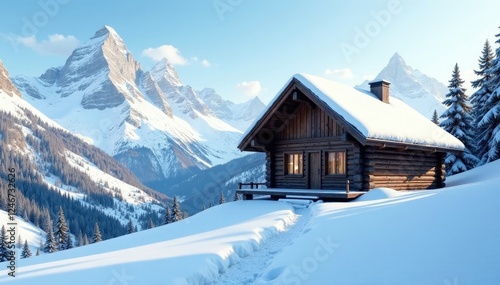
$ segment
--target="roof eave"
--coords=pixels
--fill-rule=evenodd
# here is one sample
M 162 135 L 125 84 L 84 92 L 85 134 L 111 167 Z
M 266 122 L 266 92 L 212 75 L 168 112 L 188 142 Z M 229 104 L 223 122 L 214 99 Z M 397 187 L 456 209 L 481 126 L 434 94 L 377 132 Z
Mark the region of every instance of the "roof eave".
M 445 153 L 448 152 L 457 153 L 462 152 L 465 150 L 456 148 L 438 145 L 427 144 L 423 144 L 419 143 L 419 144 L 405 142 L 401 142 L 381 139 L 371 138 L 367 138 L 366 145 L 372 146 L 383 147 L 387 147 L 400 148 L 417 150 L 437 152 L 441 152 Z

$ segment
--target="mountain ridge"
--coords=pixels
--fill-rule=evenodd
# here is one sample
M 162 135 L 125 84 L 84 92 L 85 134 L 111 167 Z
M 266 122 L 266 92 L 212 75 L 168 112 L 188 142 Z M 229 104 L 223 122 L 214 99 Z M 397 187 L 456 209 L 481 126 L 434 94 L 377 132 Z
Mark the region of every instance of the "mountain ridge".
M 214 111 L 215 106 L 201 97 L 207 91 L 198 91 L 181 81 L 173 65 L 165 59 L 161 60 L 150 71 L 145 71 L 128 50 L 124 42 L 115 30 L 108 26 L 96 31 L 93 37 L 73 51 L 62 68 L 49 68 L 41 77 L 33 78 L 18 76 L 13 78 L 14 83 L 29 102 L 70 131 L 79 134 L 126 165 L 145 183 L 159 181 L 198 169 L 205 169 L 245 155 L 237 150 L 236 146 L 243 131 L 253 121 L 252 115 L 264 108 L 264 104 L 259 100 L 250 100 L 253 104 L 235 104 L 221 99 L 223 106 Z M 225 108 L 226 116 L 222 116 L 221 108 Z M 245 106 L 258 110 L 254 111 L 245 109 Z M 236 111 L 247 115 L 239 116 Z M 235 145 L 229 149 L 227 145 Z M 233 106 L 240 106 L 237 110 Z

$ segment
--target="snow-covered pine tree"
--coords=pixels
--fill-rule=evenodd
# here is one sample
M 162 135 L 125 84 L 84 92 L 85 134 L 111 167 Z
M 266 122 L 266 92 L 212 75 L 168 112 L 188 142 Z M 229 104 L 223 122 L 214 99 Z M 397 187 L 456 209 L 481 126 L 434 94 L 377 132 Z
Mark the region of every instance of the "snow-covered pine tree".
M 62 207 L 59 208 L 58 218 L 56 222 L 54 233 L 54 235 L 58 249 L 58 250 L 62 250 L 66 249 L 67 242 L 68 236 L 68 228 Z
M 7 232 L 4 225 L 2 225 L 2 227 L 0 231 L 0 262 L 6 261 L 7 260 L 8 246 L 8 239 Z
M 225 199 L 224 194 L 221 190 L 219 200 L 219 205 L 222 204 L 226 203 L 225 202 Z
M 481 162 L 477 164 L 482 165 L 488 159 L 485 155 L 488 149 L 488 143 L 491 137 L 490 129 L 487 128 L 487 124 L 483 124 L 482 127 L 479 127 L 480 123 L 490 108 L 486 103 L 492 92 L 489 82 L 491 79 L 491 69 L 494 59 L 494 55 L 488 40 L 486 40 L 479 60 L 479 70 L 474 70 L 475 74 L 480 78 L 471 82 L 472 87 L 478 90 L 472 94 L 470 98 L 473 108 L 473 112 L 474 124 L 476 128 L 474 139 L 476 143 L 475 154 Z
M 40 248 L 37 248 L 36 254 L 34 255 L 39 256 L 40 254 Z
M 44 252 L 49 253 L 56 252 L 57 250 L 57 246 L 53 231 L 54 230 L 50 229 L 49 230 L 47 233 L 46 240 L 44 246 Z
M 172 222 L 172 213 L 170 208 L 171 207 L 167 205 L 165 209 L 165 213 L 164 217 L 163 222 L 164 225 L 168 224 Z
M 74 247 L 73 241 L 70 233 L 69 226 L 68 227 L 67 236 L 66 240 L 65 249 L 70 249 Z
M 133 224 L 131 219 L 130 218 L 127 224 L 127 234 L 130 234 L 134 232 L 134 229 Z
M 96 243 L 102 241 L 102 237 L 97 221 L 95 224 L 94 230 L 94 234 L 92 238 L 92 243 Z
M 433 120 L 431 121 L 437 125 L 439 125 L 439 117 L 437 111 L 438 110 L 434 110 L 433 115 L 431 120 Z
M 465 151 L 461 153 L 448 153 L 445 159 L 446 169 L 447 174 L 451 175 L 472 169 L 477 164 L 478 160 L 471 152 L 475 145 L 472 136 L 473 126 L 472 117 L 470 114 L 471 108 L 468 104 L 468 99 L 464 92 L 467 90 L 462 87 L 464 81 L 461 79 L 458 64 L 456 64 L 453 70 L 451 79 L 449 82 L 449 91 L 443 104 L 448 107 L 440 117 L 444 119 L 440 124 L 441 127 L 461 141 L 465 146 Z
M 27 239 L 24 243 L 24 244 L 21 254 L 21 258 L 28 258 L 32 256 L 32 254 L 29 247 L 29 245 Z
M 491 75 L 491 79 L 484 83 L 491 91 L 491 95 L 486 100 L 484 106 L 484 114 L 479 122 L 478 127 L 485 130 L 484 133 L 486 137 L 484 140 L 487 141 L 486 151 L 481 159 L 481 163 L 488 163 L 497 159 L 500 158 L 500 34 L 495 35 L 497 39 L 495 42 L 499 45 L 495 52 L 495 57 L 492 62 L 492 67 L 486 71 Z
M 52 221 L 49 212 L 47 208 L 44 208 L 44 214 L 43 212 L 44 219 L 43 217 L 42 227 L 41 227 L 47 234 L 51 228 L 52 230 Z
M 0 210 L 7 210 L 7 205 L 6 198 L 4 196 L 2 192 L 4 191 L 0 191 Z
M 21 235 L 19 233 L 17 241 L 17 247 L 18 249 L 22 249 L 23 248 L 23 244 L 25 243 L 23 243 Z
M 77 239 L 76 246 L 79 247 L 84 245 L 84 241 L 82 232 L 80 229 Z
M 148 229 L 151 229 L 155 227 L 153 220 L 150 218 L 148 222 Z
M 87 245 L 90 244 L 90 241 L 87 235 L 85 233 L 83 240 L 83 245 Z
M 176 222 L 182 220 L 183 216 L 182 211 L 180 205 L 180 203 L 177 197 L 178 196 L 174 196 L 173 205 L 172 222 Z

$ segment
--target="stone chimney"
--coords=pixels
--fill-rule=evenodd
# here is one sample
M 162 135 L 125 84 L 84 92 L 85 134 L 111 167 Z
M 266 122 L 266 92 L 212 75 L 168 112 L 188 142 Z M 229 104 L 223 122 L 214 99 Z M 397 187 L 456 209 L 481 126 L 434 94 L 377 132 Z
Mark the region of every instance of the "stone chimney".
M 369 83 L 370 87 L 370 92 L 376 95 L 381 101 L 385 103 L 389 103 L 389 88 L 390 82 L 384 80 L 377 79 Z

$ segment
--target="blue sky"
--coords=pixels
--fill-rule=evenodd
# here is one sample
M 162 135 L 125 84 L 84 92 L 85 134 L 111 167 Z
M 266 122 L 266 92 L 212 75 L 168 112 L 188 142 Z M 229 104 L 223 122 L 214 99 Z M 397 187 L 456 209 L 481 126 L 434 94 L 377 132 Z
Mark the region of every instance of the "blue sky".
M 267 103 L 294 73 L 309 73 L 322 76 L 354 86 L 368 78 L 372 78 L 384 67 L 395 52 L 399 52 L 409 65 L 447 84 L 454 64 L 458 62 L 464 79 L 468 81 L 475 79 L 473 72 L 485 40 L 489 39 L 495 49 L 495 34 L 500 33 L 498 15 L 500 1 L 373 0 L 369 1 L 229 0 L 129 1 L 61 0 L 3 1 L 0 13 L 0 58 L 12 75 L 38 76 L 50 67 L 62 65 L 75 46 L 88 40 L 104 25 L 112 26 L 124 40 L 129 49 L 145 70 L 149 70 L 158 58 L 166 55 L 174 63 L 183 82 L 197 89 L 212 87 L 224 98 L 240 102 L 257 95 Z

